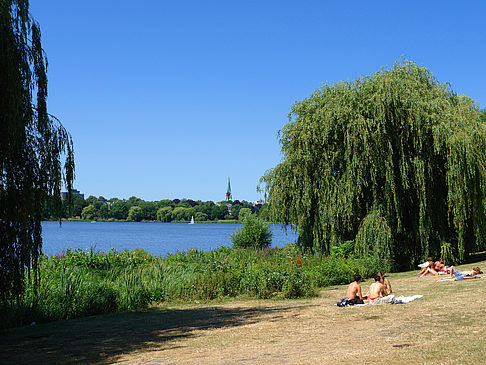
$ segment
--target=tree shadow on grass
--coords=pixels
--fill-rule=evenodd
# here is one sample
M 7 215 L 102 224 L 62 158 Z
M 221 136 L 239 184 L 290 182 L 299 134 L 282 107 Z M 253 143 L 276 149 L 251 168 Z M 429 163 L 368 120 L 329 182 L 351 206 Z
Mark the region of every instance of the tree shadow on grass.
M 478 252 L 470 254 L 468 258 L 465 260 L 465 264 L 471 264 L 482 261 L 486 261 L 486 251 L 480 251 L 482 252 Z
M 297 307 L 279 307 L 226 308 L 218 307 L 210 307 L 168 310 L 155 309 L 143 311 L 83 318 L 12 329 L 6 332 L 0 332 L 0 364 L 87 364 L 115 362 L 120 355 L 141 349 L 163 350 L 175 347 L 173 341 L 194 336 L 193 331 L 246 325 L 258 322 L 262 315 L 280 316 L 283 312 Z

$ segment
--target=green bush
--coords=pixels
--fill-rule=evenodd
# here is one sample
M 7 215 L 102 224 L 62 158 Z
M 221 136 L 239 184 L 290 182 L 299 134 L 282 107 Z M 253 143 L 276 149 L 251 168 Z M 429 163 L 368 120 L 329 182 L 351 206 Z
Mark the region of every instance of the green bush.
M 271 244 L 272 232 L 269 228 L 269 224 L 264 221 L 256 215 L 250 214 L 245 217 L 242 227 L 231 235 L 231 240 L 234 248 L 250 248 L 248 247 L 260 248 L 269 247 Z
M 330 256 L 335 257 L 342 257 L 347 258 L 353 256 L 355 250 L 355 246 L 354 241 L 345 241 L 340 244 L 332 247 L 331 246 L 330 252 Z

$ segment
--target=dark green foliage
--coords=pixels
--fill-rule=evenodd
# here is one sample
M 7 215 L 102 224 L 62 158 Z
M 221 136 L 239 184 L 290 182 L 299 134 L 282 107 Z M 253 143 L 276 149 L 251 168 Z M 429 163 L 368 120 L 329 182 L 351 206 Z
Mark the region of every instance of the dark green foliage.
M 480 119 L 482 122 L 486 123 L 486 109 L 482 109 L 480 115 Z
M 442 242 L 449 242 L 449 252 L 455 260 L 462 261 L 469 253 L 484 249 L 486 240 L 485 197 L 486 136 L 484 123 L 480 121 L 480 110 L 470 98 L 456 95 L 448 85 L 440 84 L 427 69 L 408 61 L 404 61 L 371 76 L 318 89 L 308 98 L 294 105 L 289 116 L 289 123 L 280 131 L 283 161 L 262 178 L 275 221 L 294 225 L 299 232 L 299 245 L 310 251 L 327 254 L 331 247 L 343 241 L 356 239 L 356 250 L 363 253 L 373 252 L 402 267 L 408 267 L 430 256 L 438 257 L 442 250 Z
M 36 284 L 38 278 L 37 263 L 42 248 L 41 229 L 41 219 L 44 209 L 50 207 L 59 218 L 61 212 L 60 190 L 63 179 L 70 192 L 74 174 L 73 144 L 70 136 L 59 122 L 47 113 L 47 79 L 46 75 L 47 61 L 41 46 L 41 35 L 39 26 L 30 16 L 27 0 L 1 0 L 0 5 L 0 301 L 7 301 L 22 295 L 25 287 L 24 277 L 27 271 L 30 279 Z M 61 157 L 65 157 L 63 168 Z
M 126 220 L 128 216 L 129 209 L 129 205 L 125 202 L 121 201 L 116 201 L 110 206 L 109 211 L 110 218 L 111 217 L 120 220 Z
M 355 253 L 360 256 L 364 257 L 371 256 L 375 256 L 383 260 L 391 261 L 393 249 L 392 248 L 392 235 L 391 230 L 385 219 L 379 211 L 373 210 L 363 219 L 357 233 L 355 241 Z
M 231 236 L 231 240 L 234 248 L 247 248 L 251 247 L 256 248 L 263 248 L 271 246 L 271 240 L 273 232 L 269 228 L 269 224 L 257 216 L 249 213 L 244 219 L 241 228 L 234 232 Z

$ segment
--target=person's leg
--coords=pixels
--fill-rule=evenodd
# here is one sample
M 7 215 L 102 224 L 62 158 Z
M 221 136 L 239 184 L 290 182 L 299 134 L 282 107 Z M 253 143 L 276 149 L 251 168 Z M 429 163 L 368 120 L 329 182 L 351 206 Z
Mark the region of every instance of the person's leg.
M 454 273 L 456 270 L 454 266 L 451 266 L 450 269 L 450 278 L 453 278 L 454 277 Z

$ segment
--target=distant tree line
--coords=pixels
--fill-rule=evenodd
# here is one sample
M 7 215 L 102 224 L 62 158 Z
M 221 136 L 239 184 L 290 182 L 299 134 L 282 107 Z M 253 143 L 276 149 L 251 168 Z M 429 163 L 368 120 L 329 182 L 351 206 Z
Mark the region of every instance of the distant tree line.
M 267 219 L 267 205 L 254 205 L 246 201 L 225 201 L 217 203 L 210 201 L 195 201 L 191 199 L 181 199 L 153 201 L 145 201 L 140 198 L 133 196 L 127 200 L 115 198 L 108 199 L 101 197 L 89 196 L 86 200 L 77 194 L 72 196 L 73 203 L 71 207 L 66 199 L 62 202 L 62 218 L 80 218 L 84 220 L 119 220 L 130 221 L 189 222 L 192 216 L 197 221 L 237 220 L 248 214 L 252 213 Z M 56 217 L 54 207 L 47 203 L 43 213 L 43 219 L 48 220 Z

